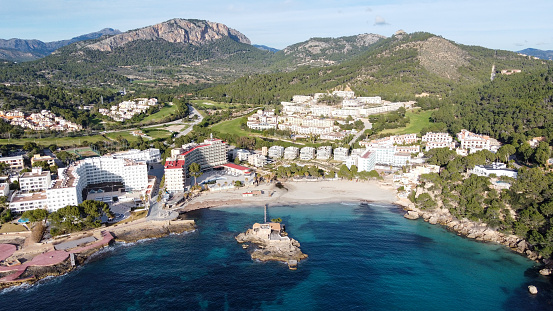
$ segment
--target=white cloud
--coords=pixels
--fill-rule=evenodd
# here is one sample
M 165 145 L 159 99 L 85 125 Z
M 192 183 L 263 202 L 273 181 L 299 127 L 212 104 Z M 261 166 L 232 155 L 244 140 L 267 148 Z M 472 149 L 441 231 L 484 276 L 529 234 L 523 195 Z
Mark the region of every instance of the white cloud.
M 389 25 L 384 18 L 380 16 L 376 16 L 374 25 L 377 26 L 382 26 Z

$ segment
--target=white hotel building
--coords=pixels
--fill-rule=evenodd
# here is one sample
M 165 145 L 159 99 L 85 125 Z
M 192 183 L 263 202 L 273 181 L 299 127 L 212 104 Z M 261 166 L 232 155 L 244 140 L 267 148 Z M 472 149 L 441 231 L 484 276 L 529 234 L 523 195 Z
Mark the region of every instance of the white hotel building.
M 123 182 L 126 192 L 146 190 L 148 183 L 147 165 L 145 161 L 136 161 L 125 159 L 119 159 L 109 156 L 90 158 L 76 162 L 67 168 L 62 168 L 58 170 L 59 179 L 55 180 L 50 187 L 35 198 L 31 196 L 23 194 L 15 195 L 10 203 L 9 207 L 12 211 L 21 212 L 32 209 L 41 208 L 46 208 L 49 212 L 53 212 L 68 205 L 76 205 L 83 202 L 83 189 L 90 184 L 96 184 L 108 182 Z
M 188 167 L 193 163 L 198 163 L 203 172 L 214 167 L 228 163 L 227 156 L 228 145 L 220 139 L 210 139 L 204 140 L 203 144 L 189 144 L 172 150 L 171 157 L 166 160 L 165 167 L 165 187 L 168 192 L 184 192 L 188 173 Z

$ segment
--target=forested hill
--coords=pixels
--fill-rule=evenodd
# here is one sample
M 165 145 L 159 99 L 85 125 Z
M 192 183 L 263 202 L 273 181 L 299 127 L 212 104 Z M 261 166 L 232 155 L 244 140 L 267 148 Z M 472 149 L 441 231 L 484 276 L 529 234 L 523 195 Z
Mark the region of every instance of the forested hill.
M 482 134 L 486 134 L 504 141 L 517 144 L 524 141 L 528 138 L 543 136 L 547 138 L 547 142 L 553 141 L 553 68 L 549 62 L 547 68 L 530 72 L 524 72 L 508 75 L 497 75 L 493 82 L 488 82 L 479 87 L 475 87 L 471 89 L 457 89 L 441 103 L 441 108 L 434 112 L 432 117 L 435 122 L 443 122 L 454 133 L 458 132 L 463 128 Z
M 458 87 L 478 86 L 490 81 L 492 71 L 519 69 L 526 73 L 545 67 L 546 61 L 530 59 L 513 52 L 492 50 L 480 47 L 459 45 L 440 37 L 427 33 L 398 33 L 392 37 L 380 40 L 369 47 L 368 51 L 342 64 L 321 68 L 303 67 L 291 72 L 252 75 L 238 79 L 233 83 L 205 90 L 204 95 L 213 97 L 219 100 L 260 104 L 273 103 L 288 100 L 295 94 L 307 94 L 349 87 L 360 96 L 381 96 L 386 100 L 413 100 L 418 95 L 429 95 L 425 101 L 444 97 Z

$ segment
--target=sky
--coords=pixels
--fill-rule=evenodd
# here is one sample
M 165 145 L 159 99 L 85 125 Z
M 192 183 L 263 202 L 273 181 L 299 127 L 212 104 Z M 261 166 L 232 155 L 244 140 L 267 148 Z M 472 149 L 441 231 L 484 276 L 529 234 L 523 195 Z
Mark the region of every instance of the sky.
M 461 44 L 514 51 L 530 48 L 553 51 L 553 23 L 550 19 L 553 9 L 553 0 L 536 0 L 529 2 L 518 0 L 354 0 L 282 0 L 276 1 L 254 0 L 203 0 L 38 0 L 4 0 L 0 7 L 0 38 L 37 39 L 46 42 L 68 39 L 105 28 L 114 28 L 123 31 L 140 28 L 175 18 L 200 19 L 222 23 L 243 33 L 255 44 L 261 44 L 280 49 L 313 37 L 336 37 L 370 33 L 390 36 L 400 29 L 409 33 L 420 31 L 430 32 Z

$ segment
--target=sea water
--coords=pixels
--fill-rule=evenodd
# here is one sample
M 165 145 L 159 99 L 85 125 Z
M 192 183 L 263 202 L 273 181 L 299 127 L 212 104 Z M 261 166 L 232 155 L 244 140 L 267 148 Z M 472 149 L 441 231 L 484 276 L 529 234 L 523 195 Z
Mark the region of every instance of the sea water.
M 419 220 L 415 221 L 405 220 L 397 207 L 383 204 L 350 204 L 270 206 L 268 212 L 269 218 L 281 218 L 289 235 L 300 242 L 302 251 L 310 256 L 300 263 L 297 271 L 289 270 L 284 263 L 252 261 L 248 253 L 233 239 L 238 233 L 246 231 L 254 223 L 263 221 L 263 207 L 253 208 L 242 207 L 207 209 L 191 212 L 188 217 L 197 221 L 197 231 L 127 245 L 117 244 L 97 254 L 85 265 L 63 277 L 51 278 L 36 285 L 3 291 L 0 295 L 0 309 L 7 310 L 311 310 L 553 310 L 551 279 L 539 275 L 535 263 L 497 244 L 475 242 Z M 536 285 L 540 292 L 535 296 L 528 294 L 527 286 L 531 284 Z

